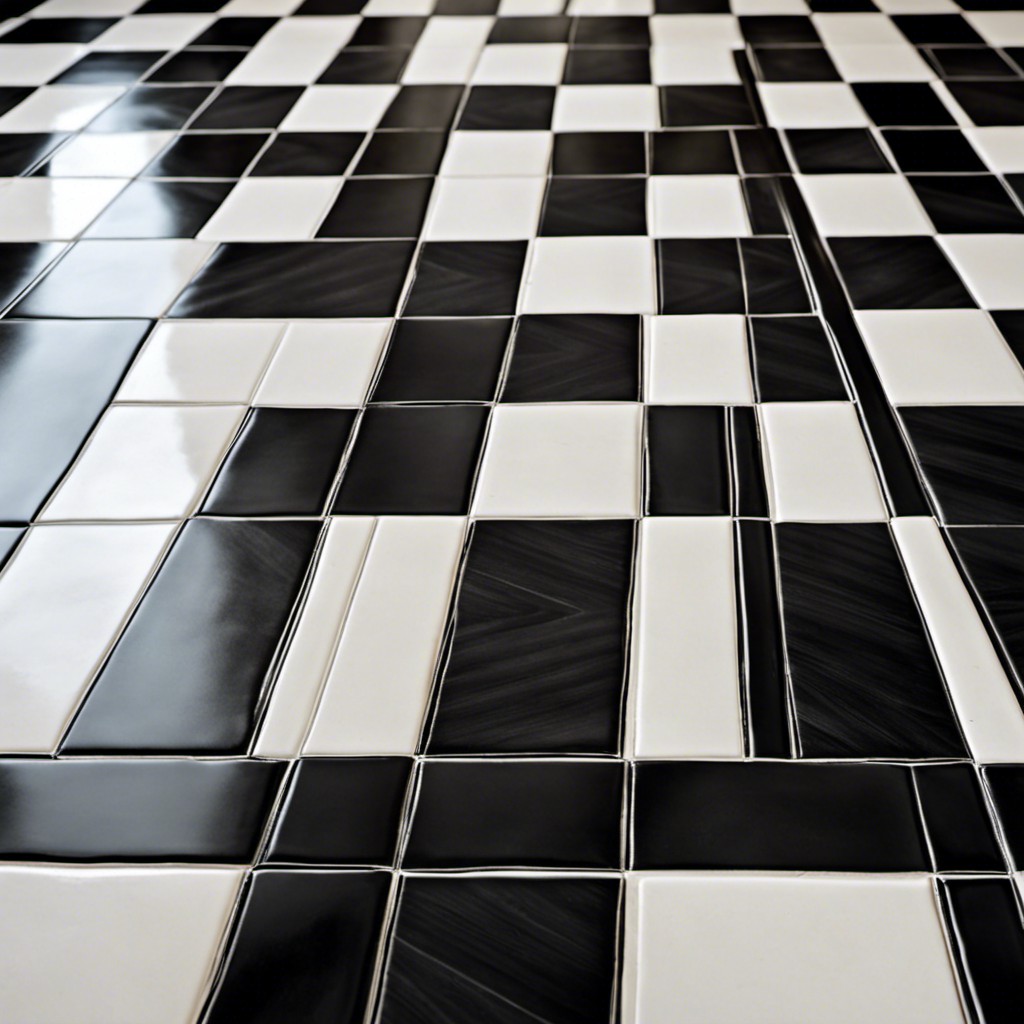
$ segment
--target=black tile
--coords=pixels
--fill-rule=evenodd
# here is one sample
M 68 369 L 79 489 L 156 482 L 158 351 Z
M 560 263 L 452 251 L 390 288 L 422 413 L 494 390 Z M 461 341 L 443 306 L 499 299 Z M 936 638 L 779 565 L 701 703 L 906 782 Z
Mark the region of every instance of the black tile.
M 963 134 L 958 129 L 948 130 L 887 130 L 882 133 L 901 170 L 908 172 L 918 171 L 929 172 L 983 171 L 987 168 Z
M 448 141 L 445 133 L 434 131 L 384 131 L 374 133 L 352 173 L 357 175 L 430 175 L 437 172 Z
M 1012 189 L 1021 203 L 1024 203 L 1024 174 L 1005 174 L 1004 176 L 1008 186 Z
M 966 752 L 940 675 L 886 524 L 783 524 L 776 528 L 781 574 L 781 590 L 789 668 L 802 754 L 806 757 L 881 757 L 918 758 L 963 756 Z
M 611 761 L 491 761 L 427 761 L 423 764 L 415 811 L 403 859 L 404 868 L 537 867 L 560 868 L 618 868 L 620 859 L 624 764 Z
M 279 19 L 270 17 L 232 17 L 219 18 L 198 37 L 191 42 L 192 46 L 233 46 L 252 47 L 273 27 L 277 24 Z
M 234 182 L 198 181 L 157 181 L 137 180 L 132 182 L 92 224 L 84 235 L 89 238 L 193 238 L 222 204 L 233 187 Z
M 751 406 L 732 406 L 727 410 L 732 444 L 731 456 L 732 466 L 733 514 L 739 516 L 755 516 L 767 518 L 769 513 L 759 432 L 755 412 Z
M 842 81 L 825 47 L 762 46 L 754 48 L 753 54 L 760 72 L 759 80 L 767 82 L 793 82 Z
M 954 118 L 928 83 L 871 83 L 854 83 L 853 88 L 855 95 L 870 117 L 880 126 L 929 126 L 956 125 Z
M 572 132 L 555 134 L 554 139 L 552 173 L 556 175 L 613 175 L 644 174 L 646 170 L 645 137 L 641 132 Z
M 17 860 L 96 861 L 184 861 L 246 863 L 254 856 L 283 775 L 284 764 L 265 761 L 205 761 L 192 759 L 102 760 L 0 760 L 0 858 Z
M 65 134 L 21 133 L 17 134 L 0 134 L 0 177 L 14 177 L 27 173 L 69 137 Z
M 545 86 L 473 86 L 470 91 L 458 123 L 459 130 L 546 130 L 550 128 L 556 88 Z
M 716 406 L 647 406 L 647 502 L 649 515 L 729 515 L 731 511 L 730 476 L 724 408 Z
M 572 47 L 569 51 L 563 78 L 563 83 L 576 85 L 591 84 L 649 84 L 651 80 L 651 70 L 648 49 L 636 47 L 611 47 L 589 48 Z M 595 20 L 589 17 L 587 21 Z
M 0 310 L 19 296 L 58 255 L 65 247 L 60 243 L 0 243 Z
M 526 1021 L 543 1021 L 547 1024 L 602 1024 L 610 1019 L 614 986 L 619 888 L 619 879 L 532 878 L 406 877 L 403 884 L 390 957 L 384 981 L 380 1024 L 481 1024 L 521 1024 Z
M 737 170 L 729 134 L 725 131 L 667 131 L 652 134 L 652 174 L 736 174 Z
M 970 998 L 977 1010 L 973 1017 L 988 1024 L 1014 1024 L 1019 1020 L 1020 1008 L 1024 1003 L 1024 933 L 1019 902 L 1010 879 L 943 880 L 941 886 L 949 903 L 954 923 L 952 938 L 968 978 Z
M 788 233 L 788 224 L 780 205 L 776 180 L 769 177 L 745 177 L 740 179 L 741 188 L 752 233 L 756 235 L 778 235 Z
M 890 166 L 868 130 L 859 128 L 841 129 L 790 129 L 786 134 L 799 170 L 803 173 L 877 173 L 891 171 Z
M 182 128 L 198 108 L 212 94 L 212 88 L 204 86 L 152 86 L 140 85 L 130 90 L 101 113 L 88 127 L 89 132 L 132 132 L 177 130 Z
M 984 771 L 986 783 L 994 801 L 1003 835 L 1017 868 L 1024 866 L 1024 766 L 1018 765 L 1001 764 L 988 766 Z M 961 535 L 966 531 L 957 531 Z
M 282 804 L 266 856 L 268 863 L 391 865 L 395 857 L 412 760 L 404 757 L 365 758 L 307 758 L 299 761 Z
M 413 244 L 404 240 L 336 243 L 237 243 L 221 245 L 177 301 L 171 313 L 175 316 L 207 318 L 257 318 L 374 317 L 393 316 L 413 252 Z
M 917 765 L 914 770 L 918 797 L 933 856 L 934 867 L 941 871 L 1005 871 L 1005 864 L 995 837 L 975 769 L 970 763 Z
M 241 752 L 249 740 L 266 675 L 304 577 L 319 530 L 319 523 L 308 521 L 251 521 L 194 519 L 184 527 L 98 677 L 65 741 L 64 751 L 222 753 Z
M 741 238 L 739 244 L 745 282 L 747 312 L 754 314 L 798 313 L 811 311 L 810 300 L 792 242 L 787 238 Z
M 30 95 L 34 91 L 30 88 L 24 87 L 0 86 L 0 114 L 4 114 L 16 107 Z
M 647 235 L 646 198 L 646 181 L 638 178 L 587 178 L 555 177 L 549 184 L 538 234 L 543 236 L 622 235 Z
M 391 879 L 387 872 L 276 871 L 259 871 L 253 876 L 227 958 L 225 971 L 205 1020 L 210 1024 L 272 1024 L 285 1020 L 314 1024 L 358 1024 L 365 1018 Z
M 621 521 L 482 522 L 475 525 L 457 603 L 454 634 L 429 743 L 430 753 L 615 753 L 619 745 L 620 712 L 626 663 L 625 637 L 633 546 L 633 523 Z
M 757 118 L 742 86 L 722 85 L 672 85 L 659 89 L 661 96 L 662 124 L 667 127 L 731 126 L 757 125 Z
M 1024 233 L 1024 216 L 995 175 L 947 176 L 931 175 L 915 176 L 907 178 L 939 234 L 970 233 Z
M 924 871 L 931 867 L 919 821 L 910 770 L 895 765 L 710 762 L 639 762 L 635 772 L 635 869 L 735 869 L 835 871 Z
M 983 40 L 964 18 L 958 14 L 935 14 L 901 15 L 891 15 L 891 19 L 910 41 L 919 45 L 938 43 L 963 44 L 983 44 Z
M 414 47 L 427 23 L 428 18 L 420 17 L 375 17 L 363 18 L 355 32 L 345 47 L 402 47 L 410 49 Z
M 444 130 L 449 128 L 464 91 L 462 85 L 407 85 L 402 87 L 377 126 L 383 129 L 435 129 Z
M 539 17 L 527 16 L 525 17 L 499 17 L 495 19 L 488 40 L 488 44 L 505 43 L 560 43 L 568 41 L 573 22 L 569 17 L 561 16 Z
M 738 249 L 735 241 L 730 239 L 673 239 L 657 241 L 657 249 L 660 295 L 660 313 L 667 314 L 744 313 L 746 308 Z
M 265 134 L 188 133 L 177 137 L 143 172 L 145 177 L 240 178 L 269 137 Z
M 250 173 L 251 176 L 342 176 L 364 140 L 363 133 L 338 132 L 283 132 L 278 134 L 263 153 Z
M 762 402 L 819 401 L 847 401 L 848 397 L 830 342 L 818 317 L 755 317 L 750 320 L 758 400 Z
M 326 15 L 330 16 L 339 15 L 359 14 L 366 5 L 366 0 L 304 0 L 293 13 L 297 15 Z
M 0 320 L 0 463 L 4 468 L 0 478 L 0 521 L 28 522 L 67 468 L 114 393 L 150 325 L 148 321 L 22 321 Z
M 744 37 L 749 44 L 820 44 L 821 41 L 810 18 L 803 16 L 786 16 L 767 15 L 763 16 L 742 16 L 739 20 Z
M 808 0 L 808 8 L 815 13 L 878 12 L 879 8 L 870 0 Z
M 872 238 L 858 237 L 830 238 L 829 244 L 854 307 L 861 309 L 895 309 L 974 308 L 975 304 L 957 274 L 933 238 L 921 236 L 890 236 Z
M 492 401 L 504 358 L 511 326 L 509 319 L 401 320 L 397 324 L 388 349 L 386 359 L 372 397 L 373 402 Z
M 357 50 L 342 49 L 316 81 L 320 84 L 357 84 L 396 83 L 400 81 L 401 73 L 411 55 L 411 51 L 407 49 L 379 49 Z
M 67 43 L 89 43 L 117 23 L 117 19 L 99 18 L 77 18 L 60 17 L 56 18 L 34 18 L 27 20 L 3 36 L 3 44 L 44 44 Z
M 585 315 L 527 315 L 520 318 L 501 401 L 508 402 L 639 401 L 640 317 L 625 315 Z
M 108 52 L 100 51 L 87 54 L 52 80 L 54 84 L 67 85 L 105 85 L 132 84 L 140 80 L 164 55 L 158 51 L 140 51 Z
M 733 133 L 741 165 L 746 174 L 790 174 L 790 166 L 776 129 L 757 128 L 737 131 Z
M 240 50 L 204 50 L 184 50 L 174 55 L 148 76 L 147 81 L 164 83 L 221 82 L 241 61 L 246 54 Z
M 485 316 L 514 314 L 527 247 L 526 241 L 500 242 L 426 242 L 421 249 L 415 277 L 404 311 L 406 316 Z
M 319 515 L 323 510 L 332 483 L 338 471 L 356 414 L 353 409 L 322 409 L 258 408 L 251 411 L 226 457 L 205 501 L 203 511 L 209 515 L 256 516 Z
M 933 63 L 937 67 L 944 78 L 964 78 L 1015 77 L 1019 73 L 996 50 L 985 46 L 970 47 L 958 46 L 949 47 L 932 47 L 927 51 Z
M 651 42 L 648 19 L 640 16 L 589 16 L 576 19 L 572 42 L 576 46 L 598 46 L 605 47 L 618 46 L 649 47 Z
M 15 550 L 25 532 L 25 528 L 18 526 L 2 526 L 0 529 L 0 570 L 5 565 Z
M 499 5 L 499 0 L 437 0 L 433 13 L 437 15 L 496 15 Z
M 995 311 L 990 314 L 1018 361 L 1024 366 L 1024 310 L 1007 310 L 1005 311 Z
M 486 407 L 449 405 L 445 406 L 376 406 L 365 411 L 332 512 L 344 514 L 408 514 L 465 515 L 488 414 Z
M 423 220 L 433 186 L 433 177 L 348 180 L 317 231 L 317 238 L 416 238 Z
M 190 125 L 191 129 L 214 130 L 267 129 L 277 127 L 304 91 L 303 87 L 279 86 L 229 86 L 222 89 Z
M 1024 524 L 1024 478 L 1020 471 L 1024 450 L 1024 406 L 958 406 L 902 408 L 901 416 L 925 476 L 934 493 L 946 521 L 955 524 Z

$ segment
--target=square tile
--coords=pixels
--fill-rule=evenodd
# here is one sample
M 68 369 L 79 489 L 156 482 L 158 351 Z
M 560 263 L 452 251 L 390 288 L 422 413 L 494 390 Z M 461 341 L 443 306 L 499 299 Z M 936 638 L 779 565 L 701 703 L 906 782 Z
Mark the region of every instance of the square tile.
M 942 235 L 938 241 L 982 307 L 989 309 L 1024 308 L 1024 283 L 1016 270 L 1024 256 L 1024 235 Z
M 70 180 L 40 178 L 0 179 L 0 241 L 30 241 L 75 238 L 124 187 L 124 180 Z
M 328 177 L 305 178 L 301 177 L 274 178 L 262 177 L 243 180 L 238 183 L 198 234 L 201 240 L 222 242 L 299 241 L 312 237 L 339 187 L 341 180 Z
M 484 48 L 476 65 L 472 79 L 474 83 L 493 85 L 556 85 L 561 82 L 568 46 L 558 43 L 543 44 L 505 44 L 489 45 Z
M 645 397 L 648 402 L 660 404 L 750 404 L 753 400 L 745 321 L 741 315 L 694 315 L 690 316 L 654 316 L 647 320 Z
M 931 222 L 924 213 L 913 191 L 902 176 L 893 174 L 877 175 L 834 174 L 825 176 L 803 176 L 797 179 L 820 232 L 828 236 L 928 235 L 933 233 Z
M 649 188 L 649 202 L 651 210 L 652 235 L 659 238 L 692 237 L 738 237 L 750 234 L 745 206 L 738 178 L 734 176 L 672 175 L 652 176 Z
M 620 131 L 651 130 L 659 127 L 658 101 L 656 88 L 644 85 L 573 85 L 560 87 L 555 102 L 552 127 L 556 131 Z
M 440 172 L 443 177 L 478 177 L 543 176 L 547 171 L 552 145 L 552 135 L 547 132 L 454 131 L 450 134 Z
M 431 211 L 424 230 L 424 238 L 433 241 L 462 241 L 530 239 L 535 235 L 545 188 L 544 179 L 539 177 L 516 177 L 512 178 L 490 177 L 442 177 L 435 187 Z
M 759 92 L 771 124 L 784 128 L 825 128 L 858 127 L 870 123 L 850 87 L 839 83 L 765 83 L 759 85 Z
M 369 131 L 376 127 L 398 92 L 398 86 L 384 84 L 380 85 L 315 85 L 305 90 L 280 124 L 282 131 L 318 131 L 323 132 L 346 131 Z

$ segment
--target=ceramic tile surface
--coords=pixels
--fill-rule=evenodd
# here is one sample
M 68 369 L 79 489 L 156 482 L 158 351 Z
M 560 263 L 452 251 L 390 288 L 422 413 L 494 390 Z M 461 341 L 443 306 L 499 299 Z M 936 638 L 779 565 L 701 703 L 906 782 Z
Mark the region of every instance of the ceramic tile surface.
M 0 1021 L 36 1024 L 1019 1024 L 1024 997 L 1024 70 L 1024 12 L 1007 0 L 0 0 L 0 950 Z

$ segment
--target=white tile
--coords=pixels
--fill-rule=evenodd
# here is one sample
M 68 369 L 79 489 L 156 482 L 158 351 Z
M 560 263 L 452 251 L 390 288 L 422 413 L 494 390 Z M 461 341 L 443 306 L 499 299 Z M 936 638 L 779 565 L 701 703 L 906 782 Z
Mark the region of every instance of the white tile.
M 693 874 L 632 877 L 627 890 L 627 908 L 638 922 L 638 934 L 627 933 L 626 961 L 636 969 L 636 989 L 625 1001 L 623 1024 L 795 1024 L 799 1022 L 822 1024 L 961 1024 L 964 1019 L 929 877 L 802 875 Z
M 963 17 L 992 47 L 1015 47 L 1024 46 L 1024 12 L 1018 10 L 986 11 L 965 11 Z
M 486 46 L 481 54 L 472 77 L 474 84 L 507 85 L 525 84 L 548 85 L 558 85 L 561 81 L 568 48 L 567 44 L 503 44 Z
M 887 14 L 907 14 L 960 13 L 960 7 L 952 0 L 875 0 L 876 4 L 880 10 Z
M 646 16 L 654 13 L 654 0 L 570 0 L 567 11 L 568 15 L 589 16 Z
M 915 48 L 906 42 L 894 44 L 866 45 L 837 44 L 829 46 L 828 51 L 837 69 L 847 82 L 874 82 L 927 81 L 937 79 L 937 73 L 924 60 Z
M 604 237 L 586 236 L 582 237 L 543 237 L 535 240 L 524 295 L 524 312 L 533 313 L 593 312 L 598 313 L 652 313 L 656 311 L 656 293 L 653 246 L 649 238 L 629 236 Z
M 458 177 L 494 176 L 501 177 L 546 175 L 552 150 L 553 133 L 541 131 L 454 131 L 450 135 L 440 170 L 441 176 Z
M 345 516 L 331 521 L 308 595 L 273 691 L 254 751 L 255 756 L 293 758 L 299 755 L 324 684 L 370 543 L 375 524 L 372 518 Z
M 283 120 L 280 128 L 285 131 L 370 131 L 375 127 L 398 92 L 398 85 L 327 85 L 308 87 Z
M 852 13 L 842 13 L 818 13 L 811 16 L 812 21 L 825 45 L 830 49 L 834 45 L 869 45 L 888 44 L 907 45 L 907 39 L 885 14 L 856 12 Z
M 657 85 L 739 84 L 741 80 L 736 67 L 732 49 L 722 44 L 711 44 L 700 46 L 655 46 L 651 51 L 652 82 Z
M 304 751 L 308 754 L 411 754 L 417 749 L 464 539 L 464 518 L 398 517 L 379 520 Z
M 498 406 L 494 411 L 473 506 L 473 514 L 482 517 L 629 517 L 639 514 L 641 406 L 632 404 L 610 405 L 565 404 L 561 405 Z
M 183 402 L 247 404 L 283 330 L 283 325 L 276 323 L 216 321 L 165 321 L 160 324 L 149 338 L 142 353 L 136 360 L 116 396 L 118 401 L 149 402 Z
M 647 341 L 645 347 L 646 371 L 644 395 L 648 403 L 659 404 L 751 404 L 753 397 L 747 343 L 745 319 L 742 315 L 693 315 L 689 316 L 655 316 L 648 319 Z
M 141 6 L 144 0 L 46 0 L 46 2 L 31 10 L 32 18 L 67 17 L 118 17 L 132 13 Z
M 750 234 L 744 202 L 738 175 L 656 175 L 649 179 L 648 194 L 652 237 L 664 238 L 705 237 L 736 237 Z
M 123 18 L 100 35 L 89 44 L 91 50 L 165 51 L 184 47 L 209 27 L 217 19 L 206 15 L 171 14 L 167 15 L 142 15 Z
M 63 146 L 47 162 L 48 177 L 133 177 L 139 174 L 175 136 L 170 132 L 126 132 L 122 133 L 94 133 L 78 135 Z
M 808 16 L 811 12 L 805 0 L 732 0 L 731 5 L 732 13 L 738 16 L 757 15 L 787 15 Z
M 124 88 L 117 86 L 81 86 L 44 86 L 34 91 L 22 102 L 0 117 L 0 133 L 75 131 L 82 129 L 102 111 L 122 95 Z
M 758 89 L 771 125 L 782 128 L 834 128 L 867 126 L 870 122 L 848 84 L 827 83 L 758 83 Z
M 491 30 L 494 19 L 490 17 L 472 16 L 442 16 L 430 18 L 418 40 L 417 47 L 436 48 L 464 48 L 480 50 L 484 47 Z
M 55 179 L 40 177 L 0 179 L 0 241 L 7 242 L 74 239 L 114 198 L 126 185 L 127 181 L 115 179 L 87 180 Z
M 634 756 L 642 758 L 739 757 L 743 755 L 742 717 L 737 647 L 732 521 L 726 517 L 655 517 L 642 519 L 632 639 L 631 688 L 634 692 Z
M 373 320 L 340 320 L 328 322 L 296 322 L 288 328 L 256 394 L 255 404 L 287 406 L 357 406 L 362 404 L 376 367 L 390 327 L 390 319 Z
M 263 16 L 282 17 L 293 13 L 304 0 L 231 0 L 218 12 L 219 16 Z
M 0 919 L 0 957 L 14 968 L 4 983 L 0 1006 L 5 1019 L 23 1024 L 48 1024 L 73 1020 L 78 1024 L 189 1024 L 199 1015 L 244 872 L 233 868 L 34 866 L 0 867 L 0 898 L 6 911 Z
M 8 86 L 19 85 L 44 85 L 88 52 L 86 47 L 73 44 L 4 44 L 0 37 L 0 85 Z
M 112 520 L 182 518 L 192 510 L 231 440 L 245 410 L 239 406 L 115 406 L 108 410 L 94 431 L 81 455 L 41 515 L 41 520 Z
M 766 403 L 760 406 L 766 473 L 768 477 L 773 520 L 781 521 L 877 521 L 888 519 L 869 452 L 853 405 L 839 402 L 795 402 L 791 403 Z
M 660 14 L 650 18 L 650 31 L 653 47 L 672 46 L 695 47 L 709 46 L 742 49 L 744 40 L 737 17 L 727 14 L 693 14 L 673 15 Z
M 890 401 L 895 404 L 927 404 L 1024 403 L 1024 374 L 1001 336 L 984 312 L 968 309 L 904 310 L 859 312 L 855 314 L 868 349 Z
M 461 84 L 469 82 L 478 59 L 479 49 L 467 47 L 431 47 L 417 46 L 402 72 L 401 78 L 402 84 Z
M 658 93 L 654 86 L 642 85 L 568 85 L 559 88 L 556 95 L 552 124 L 553 131 L 634 131 L 653 130 L 659 127 Z
M 441 178 L 435 187 L 430 213 L 424 231 L 424 238 L 432 241 L 453 240 L 519 240 L 532 238 L 536 231 L 546 184 L 546 178 L 514 177 L 510 178 L 488 177 L 476 178 Z
M 361 19 L 357 16 L 345 17 L 305 17 L 281 20 L 265 34 L 225 79 L 231 85 L 307 84 L 315 81 L 342 47 L 349 41 Z
M 172 526 L 160 524 L 35 526 L 0 577 L 0 745 L 5 751 L 45 753 L 53 751 L 110 643 L 115 638 L 171 536 Z
M 957 715 L 974 759 L 983 763 L 1021 761 L 1024 757 L 1024 717 L 1013 686 L 1007 678 L 990 639 L 934 520 L 929 517 L 908 517 L 891 520 L 894 536 L 927 626 Z
M 208 241 L 302 241 L 313 237 L 340 188 L 341 177 L 250 177 L 239 181 L 196 237 Z
M 826 236 L 930 235 L 934 233 L 932 224 L 921 207 L 913 190 L 903 176 L 895 174 L 822 174 L 799 176 L 799 185 L 820 232 Z
M 1024 275 L 1020 272 L 1024 264 L 1024 235 L 964 235 L 939 236 L 939 241 L 962 278 L 982 307 L 989 309 L 1018 309 L 1024 307 Z
M 988 165 L 993 171 L 1005 173 L 1017 173 L 1024 172 L 1024 126 L 1012 127 L 967 127 L 964 133 Z

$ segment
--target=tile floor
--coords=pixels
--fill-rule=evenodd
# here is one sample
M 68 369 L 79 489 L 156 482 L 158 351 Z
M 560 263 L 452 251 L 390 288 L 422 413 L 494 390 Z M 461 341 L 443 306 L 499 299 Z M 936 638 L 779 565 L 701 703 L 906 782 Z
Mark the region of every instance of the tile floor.
M 1020 1024 L 1024 996 L 1024 13 L 1000 0 L 348 0 L 0 0 L 0 963 L 0 1020 L 26 1024 Z

